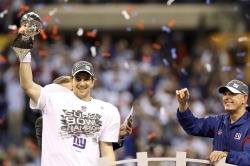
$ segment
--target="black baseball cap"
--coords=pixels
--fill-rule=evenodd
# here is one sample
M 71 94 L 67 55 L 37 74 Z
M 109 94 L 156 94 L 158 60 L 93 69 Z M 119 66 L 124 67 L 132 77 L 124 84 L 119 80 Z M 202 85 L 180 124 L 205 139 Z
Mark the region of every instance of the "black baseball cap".
M 249 91 L 248 86 L 242 82 L 238 80 L 232 80 L 226 84 L 226 86 L 219 87 L 218 91 L 219 93 L 223 93 L 227 90 L 231 91 L 233 93 L 241 93 L 247 95 L 248 95 Z
M 83 71 L 88 73 L 92 76 L 94 76 L 93 68 L 92 64 L 86 61 L 78 61 L 80 62 L 76 62 L 73 66 L 72 71 L 72 75 L 74 76 L 79 72 Z

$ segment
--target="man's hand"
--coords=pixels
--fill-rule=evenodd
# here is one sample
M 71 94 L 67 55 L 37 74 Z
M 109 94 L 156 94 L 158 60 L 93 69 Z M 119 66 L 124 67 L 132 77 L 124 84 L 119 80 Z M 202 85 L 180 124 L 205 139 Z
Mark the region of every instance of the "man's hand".
M 182 88 L 184 89 L 176 90 L 176 99 L 178 100 L 179 104 L 179 110 L 180 112 L 184 112 L 188 107 L 187 100 L 188 102 L 189 96 L 189 92 L 187 88 Z
M 227 157 L 228 153 L 227 155 L 227 152 L 221 151 L 214 151 L 209 155 L 208 159 L 212 162 L 216 162 L 220 160 L 224 157 Z
M 23 34 L 28 31 L 28 24 L 25 24 L 19 28 L 18 32 L 19 34 Z
M 127 126 L 124 124 L 123 123 L 120 127 L 119 137 L 120 139 L 124 139 L 124 137 L 131 134 L 132 133 L 133 123 L 133 119 L 131 115 L 128 120 L 128 125 Z

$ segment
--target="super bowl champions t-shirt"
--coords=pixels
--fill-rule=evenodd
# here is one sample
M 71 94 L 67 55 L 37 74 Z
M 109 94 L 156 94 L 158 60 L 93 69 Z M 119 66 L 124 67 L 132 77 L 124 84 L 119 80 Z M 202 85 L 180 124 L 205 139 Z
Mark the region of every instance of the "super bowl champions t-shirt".
M 117 108 L 109 103 L 94 99 L 88 102 L 81 100 L 71 91 L 57 84 L 51 84 L 42 88 L 40 97 L 36 106 L 30 104 L 30 107 L 42 110 L 43 114 L 42 150 L 42 166 L 93 166 L 97 164 L 97 160 L 100 156 L 99 147 L 99 142 L 117 142 L 119 133 L 120 123 L 120 116 Z

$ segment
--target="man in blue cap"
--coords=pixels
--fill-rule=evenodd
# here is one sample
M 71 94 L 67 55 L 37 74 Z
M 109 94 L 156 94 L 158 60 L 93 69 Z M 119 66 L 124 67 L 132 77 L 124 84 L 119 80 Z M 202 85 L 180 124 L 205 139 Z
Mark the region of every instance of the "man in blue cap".
M 219 88 L 218 91 L 222 95 L 222 99 L 223 103 L 226 113 L 214 116 L 209 116 L 205 118 L 198 118 L 193 115 L 188 105 L 189 93 L 188 89 L 184 88 L 176 91 L 176 97 L 179 103 L 179 107 L 177 111 L 177 117 L 179 122 L 182 127 L 189 135 L 205 137 L 213 138 L 213 150 L 208 158 L 211 162 L 215 162 L 219 160 L 224 157 L 226 157 L 226 163 L 242 166 L 246 166 L 250 165 L 250 112 L 246 109 L 249 91 L 247 85 L 242 82 L 238 80 L 232 80 L 225 85 Z

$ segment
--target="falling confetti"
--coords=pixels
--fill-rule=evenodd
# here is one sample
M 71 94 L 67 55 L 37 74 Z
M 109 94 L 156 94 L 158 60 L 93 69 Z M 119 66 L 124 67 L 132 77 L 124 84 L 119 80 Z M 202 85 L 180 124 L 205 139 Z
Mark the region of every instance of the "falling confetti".
M 107 52 L 106 52 L 101 55 L 105 57 L 110 57 L 111 55 L 111 53 Z
M 153 43 L 152 45 L 152 49 L 153 48 L 157 50 L 160 50 L 161 49 L 161 45 L 157 43 Z
M 176 59 L 177 57 L 176 50 L 177 49 L 173 48 L 171 50 L 172 59 Z
M 164 58 L 163 60 L 162 60 L 164 65 L 169 66 L 169 64 L 168 60 Z
M 207 64 L 209 63 L 205 64 L 205 69 L 206 67 L 207 72 L 211 72 L 212 69 L 211 64 Z
M 176 24 L 176 20 L 172 20 L 168 23 L 168 27 L 171 28 Z
M 0 63 L 5 64 L 7 63 L 7 59 L 2 55 L 0 55 Z
M 8 25 L 8 29 L 13 30 L 17 30 L 17 26 L 15 25 Z
M 81 36 L 85 33 L 84 32 L 83 28 L 79 28 L 77 31 L 77 36 Z
M 144 30 L 144 20 L 140 20 L 140 21 L 137 26 L 138 29 L 140 30 Z
M 171 5 L 174 1 L 175 0 L 168 0 L 167 3 L 167 5 Z
M 9 10 L 5 10 L 0 13 L 0 18 L 3 18 L 6 13 L 7 15 L 8 11 Z
M 168 27 L 164 25 L 164 27 L 163 25 L 161 29 L 166 32 L 169 33 L 171 32 L 170 28 L 168 28 Z
M 130 18 L 130 17 L 127 11 L 125 10 L 123 10 L 122 13 L 126 20 L 129 20 Z
M 59 9 L 55 8 L 49 12 L 49 16 L 53 16 L 58 10 Z
M 96 47 L 95 46 L 91 46 L 90 48 L 91 54 L 94 58 L 96 55 Z
M 44 29 L 43 28 L 40 32 L 40 34 L 45 41 L 47 38 L 47 36 Z
M 135 11 L 135 8 L 134 7 L 130 7 L 126 10 L 130 13 L 131 13 Z

